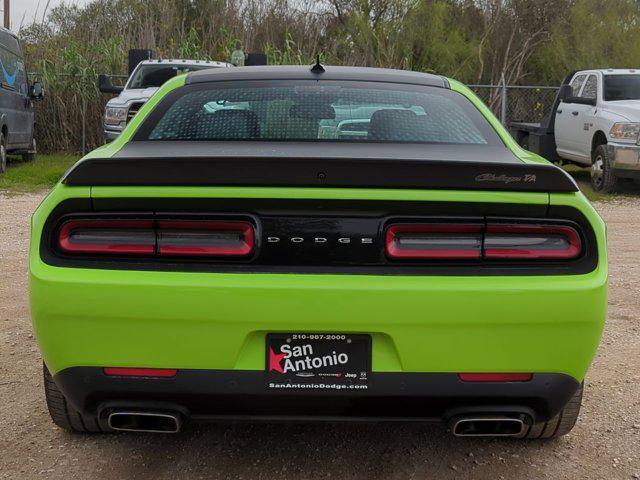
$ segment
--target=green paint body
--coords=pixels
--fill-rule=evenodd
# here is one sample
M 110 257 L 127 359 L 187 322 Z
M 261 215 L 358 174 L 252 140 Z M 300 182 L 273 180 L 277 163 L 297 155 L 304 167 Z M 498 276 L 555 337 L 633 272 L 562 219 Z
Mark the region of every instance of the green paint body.
M 72 366 L 125 366 L 166 368 L 263 370 L 265 361 L 264 338 L 268 332 L 359 332 L 372 334 L 372 370 L 388 372 L 519 372 L 564 373 L 582 381 L 597 349 L 606 316 L 607 292 L 607 261 L 605 225 L 582 193 L 558 194 L 510 192 L 320 188 L 170 187 L 74 187 L 58 184 L 35 212 L 32 221 L 30 260 L 30 300 L 33 323 L 45 362 L 53 374 Z M 559 276 L 395 276 L 308 274 L 252 274 L 134 271 L 52 267 L 42 262 L 39 252 L 43 224 L 54 207 L 66 199 L 91 197 L 352 199 L 541 204 L 566 205 L 579 209 L 591 223 L 596 235 L 599 261 L 596 269 L 588 274 Z M 85 158 L 113 156 L 129 140 L 139 125 L 163 96 L 184 84 L 184 77 L 173 78 L 156 93 L 115 141 L 90 153 Z M 450 80 L 451 87 L 469 98 L 492 124 L 508 147 L 527 164 L 547 161 L 519 147 L 485 105 L 464 85 Z

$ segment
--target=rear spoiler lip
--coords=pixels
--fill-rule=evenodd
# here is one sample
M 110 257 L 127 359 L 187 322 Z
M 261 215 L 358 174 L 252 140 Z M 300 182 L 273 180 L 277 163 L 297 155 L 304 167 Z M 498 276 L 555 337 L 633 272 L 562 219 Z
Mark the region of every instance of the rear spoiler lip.
M 575 192 L 580 190 L 573 178 L 565 171 L 551 164 L 539 164 L 422 160 L 380 159 L 238 157 L 219 157 L 127 157 L 93 158 L 81 161 L 69 170 L 62 179 L 63 184 L 78 186 L 227 186 L 262 187 L 316 187 L 474 190 L 544 192 Z

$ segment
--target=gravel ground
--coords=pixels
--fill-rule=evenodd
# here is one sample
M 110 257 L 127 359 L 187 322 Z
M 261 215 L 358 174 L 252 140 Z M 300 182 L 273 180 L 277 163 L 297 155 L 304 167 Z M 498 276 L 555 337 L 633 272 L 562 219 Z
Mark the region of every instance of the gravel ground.
M 175 436 L 141 435 L 73 435 L 56 428 L 48 418 L 42 389 L 41 360 L 29 318 L 27 292 L 27 257 L 30 216 L 43 196 L 37 195 L 0 196 L 0 399 L 0 478 L 102 479 L 265 478 L 314 479 L 324 477 L 382 479 L 409 478 L 573 479 L 580 478 L 617 479 L 640 479 L 640 307 L 640 199 L 623 199 L 595 205 L 608 223 L 610 243 L 611 285 L 609 316 L 602 343 L 587 378 L 581 418 L 571 434 L 559 440 L 524 442 L 500 440 L 455 439 L 438 426 L 356 425 L 214 425 L 197 427 Z

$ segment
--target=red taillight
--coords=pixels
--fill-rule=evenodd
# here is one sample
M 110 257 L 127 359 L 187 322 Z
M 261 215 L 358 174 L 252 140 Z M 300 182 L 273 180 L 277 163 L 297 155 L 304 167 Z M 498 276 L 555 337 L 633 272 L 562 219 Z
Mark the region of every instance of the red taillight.
M 253 252 L 255 241 L 254 228 L 250 223 L 235 221 L 216 222 L 202 221 L 159 221 L 158 232 L 158 251 L 159 255 L 220 256 L 247 256 Z
M 177 373 L 177 369 L 168 369 L 146 368 L 115 367 L 114 367 L 105 367 L 103 370 L 104 374 L 110 376 L 144 377 L 174 377 Z
M 385 235 L 385 248 L 387 256 L 392 259 L 476 259 L 499 260 L 568 260 L 577 258 L 582 252 L 582 240 L 576 229 L 568 225 L 511 223 L 500 224 L 496 223 L 483 224 L 463 223 L 425 223 L 421 224 L 394 224 L 387 227 Z
M 413 258 L 418 259 L 472 259 L 481 257 L 482 235 L 483 224 L 426 224 L 397 224 L 389 226 L 386 231 L 385 242 L 387 256 L 393 259 Z
M 75 253 L 126 254 L 145 255 L 154 255 L 156 240 L 152 220 L 70 220 L 63 224 L 59 232 L 58 239 L 59 248 L 64 252 Z
M 458 376 L 460 380 L 467 382 L 524 382 L 529 381 L 533 378 L 533 373 L 459 373 Z
M 488 224 L 484 241 L 484 257 L 488 259 L 569 259 L 576 258 L 581 253 L 582 247 L 580 237 L 576 230 L 570 226 L 558 225 L 514 224 Z
M 203 256 L 244 257 L 253 253 L 255 246 L 255 234 L 253 225 L 249 222 L 237 221 L 181 220 L 164 220 L 156 223 L 152 220 L 118 219 L 81 219 L 64 222 L 58 233 L 58 247 L 63 253 L 78 254 L 114 254 L 140 256 Z

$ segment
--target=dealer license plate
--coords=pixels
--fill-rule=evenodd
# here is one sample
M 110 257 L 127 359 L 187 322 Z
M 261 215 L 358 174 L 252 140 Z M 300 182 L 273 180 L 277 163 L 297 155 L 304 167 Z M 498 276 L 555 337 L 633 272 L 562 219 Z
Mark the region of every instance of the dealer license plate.
M 296 390 L 366 390 L 371 367 L 371 335 L 359 334 L 300 333 L 273 333 L 266 336 L 266 369 L 268 380 L 268 387 L 273 389 Z

